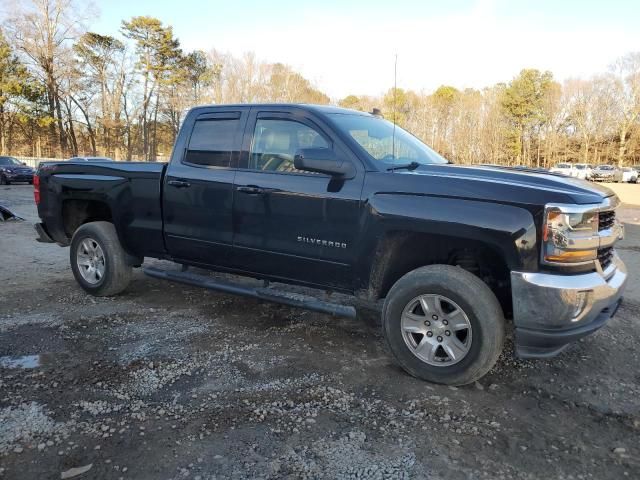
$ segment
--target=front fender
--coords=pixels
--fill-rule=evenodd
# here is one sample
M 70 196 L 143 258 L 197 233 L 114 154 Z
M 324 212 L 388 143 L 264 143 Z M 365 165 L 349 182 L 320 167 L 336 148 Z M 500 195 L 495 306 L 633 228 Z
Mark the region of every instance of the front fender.
M 523 207 L 492 202 L 411 194 L 385 193 L 374 195 L 367 201 L 364 213 L 361 263 L 358 277 L 365 282 L 369 280 L 374 257 L 376 257 L 379 241 L 384 238 L 391 232 L 407 232 L 436 235 L 471 240 L 485 244 L 497 253 L 504 261 L 509 270 L 537 271 L 538 248 L 534 213 Z

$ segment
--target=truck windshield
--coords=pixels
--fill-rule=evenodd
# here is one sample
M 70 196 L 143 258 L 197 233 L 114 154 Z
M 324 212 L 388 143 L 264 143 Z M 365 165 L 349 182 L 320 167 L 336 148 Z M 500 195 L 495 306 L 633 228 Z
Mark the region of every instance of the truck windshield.
M 414 162 L 421 164 L 445 164 L 450 162 L 423 143 L 414 136 L 396 125 L 395 130 L 395 139 L 393 124 L 383 119 L 365 115 L 336 113 L 329 115 L 339 128 L 350 135 L 371 158 L 381 163 L 386 167 Z

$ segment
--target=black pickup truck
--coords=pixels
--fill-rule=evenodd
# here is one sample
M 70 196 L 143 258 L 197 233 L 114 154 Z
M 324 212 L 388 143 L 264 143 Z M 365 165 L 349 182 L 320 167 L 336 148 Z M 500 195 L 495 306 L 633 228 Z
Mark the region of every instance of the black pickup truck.
M 455 166 L 406 131 L 375 115 L 327 106 L 274 104 L 194 107 L 185 118 L 169 163 L 41 163 L 33 183 L 41 223 L 36 226 L 40 240 L 70 246 L 71 269 L 80 286 L 93 295 L 115 295 L 127 287 L 133 268 L 142 266 L 145 256 L 172 260 L 183 267 L 174 269 L 144 268 L 147 275 L 340 315 L 355 316 L 355 308 L 319 297 L 303 296 L 273 289 L 269 280 L 354 295 L 358 301 L 381 306 L 383 334 L 393 356 L 408 373 L 429 381 L 457 385 L 473 382 L 491 369 L 500 355 L 507 327 L 513 324 L 517 356 L 543 359 L 557 354 L 569 343 L 602 327 L 619 307 L 628 273 L 613 247 L 624 231 L 616 216 L 617 197 L 604 187 L 546 172 L 493 166 Z M 263 284 L 227 281 L 188 269 L 188 265 L 265 280 Z

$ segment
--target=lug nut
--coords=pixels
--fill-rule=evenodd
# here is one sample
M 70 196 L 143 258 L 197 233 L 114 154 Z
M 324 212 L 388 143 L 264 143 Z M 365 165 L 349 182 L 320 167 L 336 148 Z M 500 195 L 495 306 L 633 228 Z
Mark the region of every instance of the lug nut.
M 438 316 L 434 314 L 433 316 L 432 314 L 432 319 L 434 320 L 438 320 Z
M 430 331 L 427 331 L 427 335 L 428 337 L 432 337 L 433 335 L 434 334 Z
M 430 321 L 426 321 L 423 323 L 427 326 L 430 326 Z
M 448 329 L 446 332 L 445 330 L 445 335 L 448 336 L 452 335 L 451 334 L 451 333 Z
M 443 338 L 440 336 L 437 337 L 438 342 L 442 342 Z
M 443 324 L 446 325 L 448 325 L 448 320 L 444 319 L 446 320 L 443 320 Z

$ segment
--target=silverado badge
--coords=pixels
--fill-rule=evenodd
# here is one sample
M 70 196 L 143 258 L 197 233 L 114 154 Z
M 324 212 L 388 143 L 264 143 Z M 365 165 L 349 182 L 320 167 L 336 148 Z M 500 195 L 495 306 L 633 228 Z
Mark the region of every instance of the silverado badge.
M 331 241 L 309 237 L 302 236 L 298 236 L 297 239 L 298 242 L 327 247 L 346 249 L 347 248 L 347 244 L 343 242 L 335 241 Z

